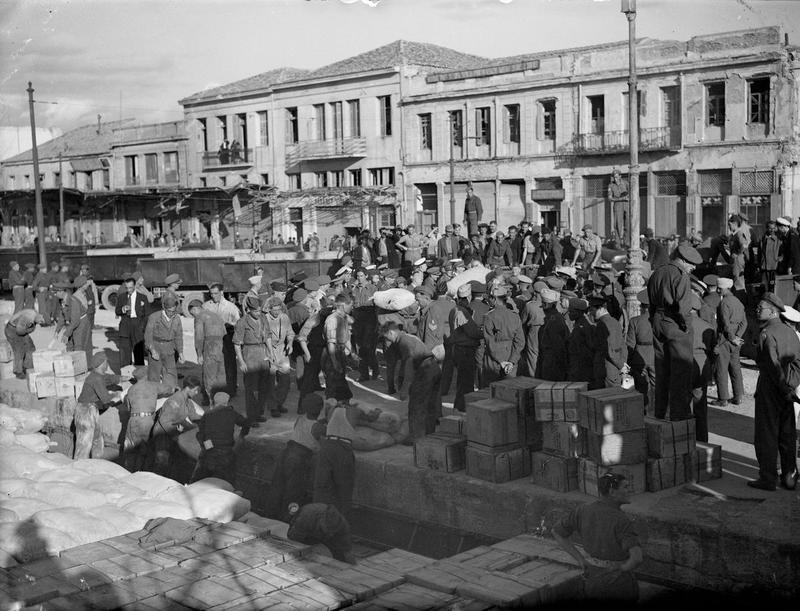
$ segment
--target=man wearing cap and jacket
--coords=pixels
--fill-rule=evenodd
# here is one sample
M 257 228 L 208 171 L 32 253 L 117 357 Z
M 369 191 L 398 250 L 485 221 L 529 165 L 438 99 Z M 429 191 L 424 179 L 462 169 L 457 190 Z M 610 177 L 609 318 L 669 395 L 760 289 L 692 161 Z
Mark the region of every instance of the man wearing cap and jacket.
M 776 273 L 780 275 L 800 272 L 800 238 L 792 227 L 791 222 L 784 217 L 778 217 L 776 220 L 778 236 L 780 240 L 779 260 Z
M 482 330 L 472 317 L 473 313 L 469 306 L 469 301 L 472 294 L 472 288 L 470 284 L 464 284 L 458 288 L 456 305 L 450 312 L 448 317 L 449 331 L 449 355 L 456 373 L 456 391 L 454 401 L 454 408 L 461 412 L 465 412 L 465 395 L 474 391 L 476 369 L 475 354 L 483 337 Z
M 148 380 L 155 382 L 160 382 L 174 389 L 178 387 L 176 356 L 177 352 L 177 363 L 183 363 L 183 331 L 180 317 L 177 313 L 178 302 L 173 294 L 167 293 L 162 299 L 162 310 L 151 313 L 148 317 L 144 336 L 145 348 L 149 354 L 148 369 Z
M 620 387 L 622 382 L 622 375 L 627 359 L 627 348 L 621 325 L 618 320 L 611 316 L 606 306 L 607 300 L 602 297 L 591 297 L 589 301 L 595 326 L 594 343 L 594 371 L 593 382 L 589 387 L 593 389 Z
M 654 340 L 654 361 L 656 376 L 654 416 L 664 420 L 669 409 L 670 420 L 690 419 L 691 379 L 693 367 L 693 353 L 692 333 L 689 321 L 692 294 L 689 276 L 694 267 L 702 263 L 702 258 L 696 249 L 687 244 L 682 244 L 675 249 L 670 263 L 655 270 L 649 278 L 647 288 Z
M 583 252 L 583 257 L 582 266 L 584 270 L 590 271 L 601 261 L 602 251 L 602 241 L 599 235 L 594 234 L 593 225 L 587 224 L 582 227 L 583 236 L 572 242 L 575 248 L 575 253 L 570 267 L 576 267 L 578 256 Z
M 378 378 L 379 368 L 376 355 L 377 339 L 377 313 L 372 298 L 376 291 L 375 286 L 368 281 L 365 269 L 357 269 L 355 276 L 355 282 L 351 290 L 351 294 L 353 301 L 353 339 L 359 359 L 359 382 L 364 382 L 370 380 L 370 369 L 374 380 Z
M 763 282 L 767 291 L 773 292 L 775 285 L 775 277 L 781 258 L 781 240 L 776 231 L 777 226 L 775 221 L 769 220 L 766 225 L 765 234 L 761 237 L 759 252 L 759 265 L 762 275 Z
M 634 388 L 644 396 L 645 406 L 652 412 L 654 401 L 655 375 L 654 362 L 654 348 L 653 331 L 647 306 L 649 306 L 649 301 L 646 289 L 637 294 L 637 298 L 643 307 L 641 313 L 629 321 L 626 339 L 630 372 L 634 382 Z
M 504 302 L 507 295 L 507 289 L 503 286 L 497 286 L 487 298 L 487 305 L 491 308 L 484 318 L 483 335 L 485 344 L 483 369 L 484 383 L 488 385 L 495 381 L 508 377 L 515 377 L 519 360 L 525 343 L 522 327 L 519 316 L 507 308 Z
M 550 288 L 543 288 L 540 293 L 544 312 L 544 322 L 539 332 L 539 355 L 535 377 L 541 379 L 551 381 L 566 381 L 568 372 L 568 346 L 569 330 L 563 315 L 559 310 L 560 293 Z
M 93 356 L 91 319 L 89 315 L 89 295 L 91 288 L 91 281 L 82 276 L 75 278 L 73 294 L 69 298 L 69 323 L 65 329 L 64 335 L 67 342 L 68 349 L 74 351 L 85 351 L 88 363 Z
M 716 330 L 698 315 L 703 304 L 698 295 L 692 295 L 692 313 L 690 318 L 693 334 L 693 352 L 694 364 L 692 378 L 692 410 L 695 420 L 696 441 L 708 442 L 708 420 L 707 397 L 708 382 L 711 378 L 711 367 L 714 357 L 714 351 L 717 344 L 717 337 Z
M 124 367 L 132 364 L 139 365 L 144 365 L 144 333 L 147 321 L 147 312 L 150 301 L 137 284 L 142 275 L 130 274 L 125 280 L 125 286 L 118 292 L 115 308 L 115 314 L 120 318 L 118 336 L 118 343 L 120 355 L 120 366 Z
M 223 339 L 226 333 L 225 326 L 220 316 L 204 308 L 202 302 L 194 299 L 189 305 L 189 313 L 194 319 L 194 339 L 197 358 L 202 370 L 202 387 L 210 399 L 216 393 L 226 388 L 223 346 Z
M 542 288 L 546 288 L 542 281 L 537 281 L 533 286 L 533 293 L 531 298 L 524 306 L 521 312 L 521 323 L 525 336 L 524 361 L 525 365 L 524 370 L 527 376 L 534 377 L 536 373 L 540 349 L 539 344 L 539 336 L 540 330 L 545 320 L 545 315 L 542 305 L 540 292 Z
M 180 305 L 181 299 L 177 292 L 182 282 L 179 274 L 169 274 L 165 279 L 165 286 L 166 284 L 165 294 L 170 294 L 175 297 L 177 304 Z
M 449 224 L 445 226 L 445 235 L 439 238 L 437 245 L 437 258 L 447 261 L 457 258 L 460 254 L 460 240 L 454 233 L 453 225 Z
M 12 290 L 12 293 L 15 305 L 14 310 L 14 314 L 24 309 L 24 298 L 25 280 L 23 275 L 20 271 L 20 267 L 18 261 L 11 261 L 8 279 L 9 286 Z
M 224 286 L 220 283 L 214 283 L 209 287 L 210 299 L 204 303 L 203 308 L 219 316 L 224 323 L 226 331 L 223 341 L 223 356 L 228 395 L 236 396 L 238 372 L 236 365 L 236 356 L 233 343 L 234 328 L 241 317 L 239 309 L 234 303 L 226 299 L 224 295 Z
M 54 285 L 59 282 L 59 265 L 57 261 L 52 261 L 49 276 L 48 290 L 46 294 L 46 305 L 47 313 L 45 317 L 51 324 L 55 323 L 60 305 L 56 290 Z
M 716 356 L 715 375 L 718 397 L 716 405 L 724 407 L 728 405 L 729 398 L 734 405 L 739 405 L 744 393 L 740 357 L 740 347 L 744 342 L 743 337 L 747 327 L 747 321 L 744 307 L 740 300 L 732 294 L 731 290 L 734 284 L 732 279 L 721 277 L 718 281 L 718 289 L 721 299 L 717 312 L 718 334 L 718 341 L 715 351 Z M 733 389 L 733 397 L 731 400 L 728 385 L 728 379 L 729 373 Z
M 233 338 L 233 342 L 238 364 L 243 373 L 247 419 L 251 427 L 258 427 L 260 422 L 265 422 L 264 409 L 268 392 L 267 382 L 268 362 L 267 342 L 269 341 L 269 330 L 261 312 L 261 303 L 257 297 L 250 295 L 245 298 L 245 314 L 236 324 Z
M 465 202 L 463 223 L 468 226 L 468 235 L 478 234 L 479 230 L 478 226 L 482 218 L 483 212 L 482 203 L 479 197 L 475 195 L 472 187 L 467 187 L 467 197 Z
M 756 313 L 760 328 L 757 344 L 756 362 L 759 372 L 755 394 L 754 447 L 759 467 L 759 479 L 747 482 L 750 487 L 770 491 L 774 491 L 779 479 L 776 467 L 776 454 L 781 459 L 780 485 L 791 490 L 795 489 L 797 480 L 796 445 L 796 427 L 793 403 L 796 389 L 800 382 L 800 340 L 795 332 L 780 320 L 779 315 L 785 308 L 783 303 L 774 293 L 766 293 L 759 302 Z
M 568 370 L 566 379 L 572 382 L 585 382 L 590 385 L 594 378 L 594 358 L 595 326 L 586 315 L 589 308 L 589 302 L 581 298 L 569 298 L 568 315 L 573 324 L 568 340 L 567 348 L 568 358 Z

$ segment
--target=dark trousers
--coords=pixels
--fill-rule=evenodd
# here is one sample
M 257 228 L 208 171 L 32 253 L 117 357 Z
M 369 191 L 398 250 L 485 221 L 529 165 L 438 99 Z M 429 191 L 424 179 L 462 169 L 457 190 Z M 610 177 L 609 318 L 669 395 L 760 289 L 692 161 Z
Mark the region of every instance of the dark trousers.
M 610 388 L 620 387 L 622 382 L 621 370 L 605 358 L 602 362 L 595 362 L 593 369 L 593 381 L 590 387 L 591 389 Z
M 237 389 L 237 380 L 238 372 L 234 347 L 233 342 L 233 333 L 234 327 L 230 325 L 226 325 L 226 334 L 223 338 L 222 349 L 224 361 L 225 376 L 228 392 L 231 396 L 235 396 Z
M 265 369 L 248 366 L 247 370 L 243 375 L 245 397 L 246 415 L 249 422 L 255 422 L 257 418 L 262 417 L 264 413 L 265 402 L 268 394 L 267 373 Z
M 34 291 L 32 287 L 25 287 L 24 292 L 24 296 L 23 307 L 26 309 L 33 309 L 35 301 L 34 295 Z
M 209 450 L 202 450 L 189 483 L 192 483 L 210 477 L 214 477 L 228 481 L 231 485 L 235 487 L 236 463 L 236 457 L 233 448 L 213 448 Z
M 359 359 L 359 372 L 362 379 L 368 378 L 371 371 L 376 377 L 379 372 L 376 350 L 377 346 L 377 323 L 375 319 L 367 317 L 365 320 L 360 321 L 354 326 L 353 333 Z
M 308 363 L 304 363 L 303 373 L 299 383 L 298 414 L 302 413 L 300 406 L 304 397 L 316 391 L 319 384 L 319 375 L 321 368 L 321 360 L 324 347 L 309 344 L 308 348 L 310 355 L 310 359 Z
M 439 392 L 441 381 L 441 369 L 435 359 L 431 356 L 422 361 L 414 372 L 414 379 L 410 382 L 408 401 L 409 439 L 416 440 L 435 431 L 436 424 L 442 413 L 441 396 Z
M 695 419 L 696 437 L 697 441 L 708 442 L 708 419 L 707 396 L 707 386 L 704 382 L 702 386 L 696 387 L 692 389 L 692 410 Z
M 780 457 L 781 475 L 793 474 L 797 469 L 796 458 L 796 424 L 793 403 L 782 396 L 782 389 L 771 387 L 767 384 L 758 384 L 755 395 L 754 447 L 759 467 L 759 479 L 772 484 L 777 484 L 776 454 Z
M 36 300 L 37 304 L 38 312 L 44 319 L 44 324 L 51 324 L 48 305 L 48 292 L 45 288 L 45 290 L 37 291 L 36 296 Z
M 288 394 L 290 385 L 290 372 L 285 373 L 277 371 L 266 372 L 267 402 L 270 410 L 273 415 L 279 414 Z
M 145 319 L 130 319 L 125 328 L 118 337 L 118 346 L 120 354 L 120 366 L 123 367 L 133 364 L 138 366 L 144 364 L 145 353 L 144 346 L 144 332 L 146 323 Z
M 12 288 L 12 294 L 14 301 L 15 305 L 14 310 L 14 314 L 24 309 L 25 295 L 25 287 L 21 285 L 17 285 Z
M 391 344 L 384 349 L 384 356 L 386 363 L 386 371 L 387 391 L 389 394 L 393 394 L 397 392 L 397 387 L 402 385 L 403 382 L 402 377 L 398 380 L 398 365 L 399 357 L 397 350 L 393 344 Z M 399 374 L 401 377 L 403 373 L 401 368 Z
M 320 440 L 320 449 L 314 478 L 313 503 L 324 503 L 334 505 L 346 519 L 351 508 L 354 483 L 355 459 L 351 444 L 338 440 L 324 438 Z
M 310 488 L 314 471 L 313 466 L 313 452 L 305 446 L 294 441 L 290 440 L 279 455 L 276 464 L 266 501 L 266 515 L 270 518 L 284 521 L 288 521 L 288 505 L 294 502 L 302 506 L 311 501 Z
M 484 375 L 484 362 L 485 344 L 484 340 L 480 340 L 479 344 L 475 352 L 474 359 L 475 357 L 476 385 L 480 389 L 489 385 L 485 382 Z M 532 373 L 528 375 L 532 375 Z
M 660 312 L 655 312 L 652 322 L 654 338 L 655 370 L 655 405 L 654 414 L 656 418 L 664 419 L 669 409 L 670 420 L 683 420 L 692 417 L 690 412 L 693 363 L 692 330 L 682 331 L 676 321 Z
M 440 394 L 443 396 L 449 393 L 453 378 L 454 372 L 454 361 L 453 357 L 454 347 L 449 344 L 445 344 L 445 357 L 441 365 L 442 377 L 441 375 Z
M 476 347 L 462 346 L 453 346 L 452 354 L 453 362 L 456 373 L 456 392 L 454 400 L 454 408 L 461 412 L 465 412 L 465 395 L 473 392 L 476 372 L 475 351 Z
M 322 353 L 321 363 L 326 382 L 325 398 L 333 398 L 339 401 L 347 401 L 353 397 L 353 395 L 345 376 L 346 371 L 343 354 L 337 355 L 337 359 L 338 367 L 334 366 L 334 362 L 327 350 L 325 348 Z
M 18 335 L 14 327 L 8 322 L 5 327 L 5 336 L 12 349 L 13 355 L 13 373 L 23 375 L 26 369 L 32 368 L 32 355 L 35 349 L 34 344 L 29 334 L 22 336 Z
M 158 350 L 158 360 L 150 358 L 148 364 L 148 381 L 159 382 L 174 388 L 178 387 L 177 365 L 174 347 L 168 349 Z
M 729 374 L 733 389 L 733 400 L 740 400 L 744 394 L 743 385 L 743 379 L 740 360 L 740 346 L 736 346 L 727 341 L 722 341 L 717 347 L 715 378 L 719 400 L 727 402 L 730 398 L 730 394 L 728 386 L 728 380 Z
M 153 428 L 153 432 L 150 443 L 153 455 L 153 459 L 152 470 L 157 474 L 166 477 L 172 478 L 174 467 L 173 454 L 180 451 L 176 439 L 173 435 L 166 433 L 157 423 Z
M 763 282 L 766 286 L 766 290 L 770 292 L 774 292 L 775 282 L 776 270 L 763 270 Z
M 627 572 L 590 566 L 585 573 L 582 584 L 582 598 L 590 600 L 604 600 L 637 601 L 639 596 L 639 588 L 635 575 L 631 572 Z
M 632 369 L 631 374 L 633 378 L 635 390 L 644 395 L 645 406 L 652 410 L 654 403 L 655 377 L 655 369 L 651 366 L 647 366 L 642 369 Z
M 525 375 L 531 377 L 535 377 L 538 362 L 539 348 L 538 334 L 541 327 L 539 324 L 535 326 L 532 326 L 526 335 L 526 343 L 523 351 L 523 355 L 525 367 Z

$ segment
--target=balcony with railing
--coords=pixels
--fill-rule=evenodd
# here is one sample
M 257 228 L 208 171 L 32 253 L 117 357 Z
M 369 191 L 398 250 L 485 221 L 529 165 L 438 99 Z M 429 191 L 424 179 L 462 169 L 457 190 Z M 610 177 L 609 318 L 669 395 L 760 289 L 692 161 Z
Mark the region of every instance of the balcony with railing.
M 573 145 L 575 154 L 612 154 L 625 152 L 629 151 L 629 134 L 627 130 L 604 132 L 592 134 L 580 134 L 576 136 Z M 667 126 L 665 127 L 645 128 L 639 129 L 639 150 L 644 152 L 653 151 L 667 151 L 679 149 L 681 145 L 681 131 L 679 126 Z
M 366 157 L 366 138 L 358 137 L 350 138 L 305 141 L 286 145 L 286 165 L 293 165 L 300 161 L 320 159 L 353 158 Z
M 201 157 L 202 165 L 204 170 L 224 168 L 226 169 L 244 166 L 252 166 L 254 162 L 254 149 L 251 148 L 243 149 L 232 149 L 216 151 L 207 151 L 199 153 Z

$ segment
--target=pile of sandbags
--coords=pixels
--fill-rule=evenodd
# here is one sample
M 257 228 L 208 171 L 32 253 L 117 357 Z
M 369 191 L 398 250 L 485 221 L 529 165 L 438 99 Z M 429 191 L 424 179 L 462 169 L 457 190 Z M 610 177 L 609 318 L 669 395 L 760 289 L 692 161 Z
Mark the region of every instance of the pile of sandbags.
M 0 402 L 0 446 L 4 447 L 18 445 L 39 453 L 46 452 L 52 444 L 50 440 L 46 435 L 39 433 L 45 425 L 47 420 L 43 413 L 36 410 L 27 410 L 15 408 Z
M 233 493 L 229 483 L 210 478 L 187 486 L 150 472 L 131 473 L 115 463 L 97 459 L 70 460 L 62 454 L 37 452 L 18 444 L 0 446 L 0 558 L 12 558 L 18 562 L 25 562 L 79 545 L 101 540 L 141 529 L 151 518 L 166 517 L 185 519 L 198 517 L 224 522 L 236 520 L 250 512 L 250 502 Z M 36 426 L 28 421 L 27 427 Z

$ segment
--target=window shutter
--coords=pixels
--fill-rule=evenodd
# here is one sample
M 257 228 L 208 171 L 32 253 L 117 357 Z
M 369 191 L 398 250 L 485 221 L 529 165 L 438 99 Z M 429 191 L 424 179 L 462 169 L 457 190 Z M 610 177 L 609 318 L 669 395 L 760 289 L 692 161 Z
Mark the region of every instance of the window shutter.
M 541 102 L 536 105 L 536 140 L 544 140 L 544 107 Z

